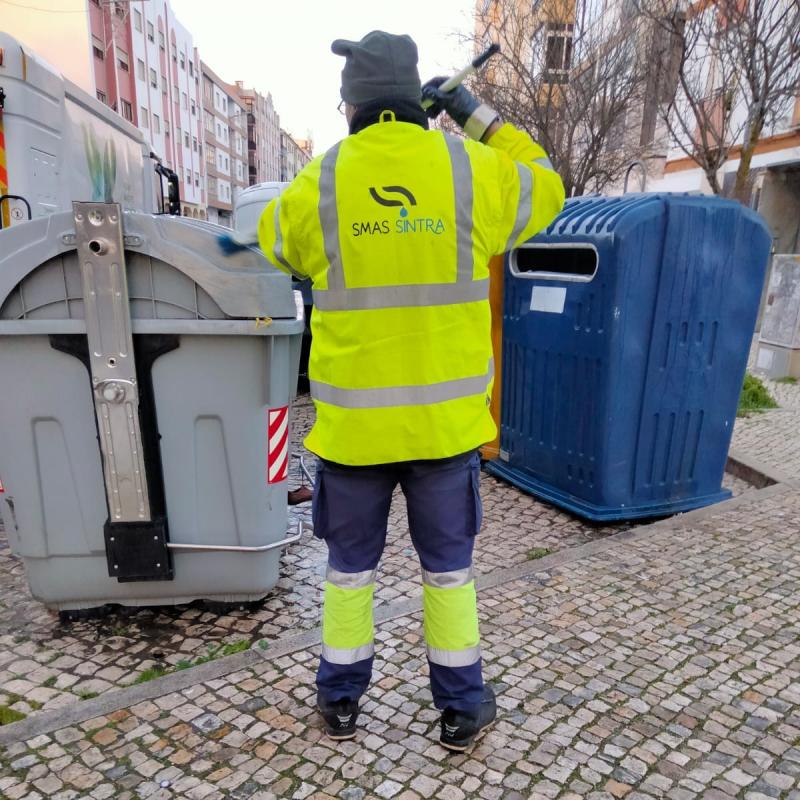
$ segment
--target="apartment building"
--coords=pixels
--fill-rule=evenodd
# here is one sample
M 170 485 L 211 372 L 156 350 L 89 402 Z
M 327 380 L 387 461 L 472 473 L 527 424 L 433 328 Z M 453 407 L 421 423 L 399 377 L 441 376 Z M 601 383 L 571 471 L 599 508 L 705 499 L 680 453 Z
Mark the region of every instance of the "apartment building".
M 274 106 L 271 94 L 263 95 L 254 89 L 247 89 L 242 81 L 237 81 L 236 86 L 239 97 L 244 104 L 247 114 L 248 180 L 250 185 L 271 181 L 279 181 L 281 173 L 281 133 L 279 116 Z
M 239 191 L 249 185 L 249 175 L 247 133 L 247 112 L 244 103 L 239 97 L 237 87 L 222 80 L 208 65 L 201 61 L 202 93 L 202 102 L 204 118 L 203 133 L 203 145 L 206 162 L 208 220 L 231 228 L 233 205 Z
M 127 0 L 123 2 L 88 1 L 95 93 L 98 98 L 139 127 L 156 156 L 180 177 L 183 215 L 205 219 L 205 173 L 201 150 L 198 56 L 190 33 L 175 17 L 167 0 Z
M 205 172 L 202 150 L 199 58 L 190 33 L 176 18 L 171 11 L 168 0 L 130 0 L 129 11 L 133 46 L 131 68 L 135 75 L 138 110 L 138 125 L 150 142 L 152 150 L 180 177 L 183 215 L 206 219 Z
M 281 145 L 280 176 L 281 181 L 292 181 L 305 165 L 310 162 L 312 157 L 311 152 L 312 145 L 311 140 L 301 140 L 304 146 L 300 145 L 287 131 L 280 129 L 280 136 Z

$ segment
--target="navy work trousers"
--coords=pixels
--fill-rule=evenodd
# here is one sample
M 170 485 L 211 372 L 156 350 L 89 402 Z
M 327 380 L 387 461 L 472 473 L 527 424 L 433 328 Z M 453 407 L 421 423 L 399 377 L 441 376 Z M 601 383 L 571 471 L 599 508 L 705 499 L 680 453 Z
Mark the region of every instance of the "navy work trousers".
M 482 510 L 479 489 L 480 460 L 475 450 L 450 458 L 355 467 L 319 460 L 312 508 L 315 535 L 325 540 L 329 551 L 329 568 L 342 573 L 360 573 L 377 568 L 385 545 L 388 518 L 393 492 L 399 483 L 406 500 L 410 534 L 423 570 L 439 573 L 471 567 L 474 538 L 481 526 Z M 454 667 L 429 662 L 431 687 L 435 706 L 473 712 L 482 700 L 483 683 L 479 657 L 475 663 Z M 317 685 L 321 696 L 329 701 L 359 698 L 366 690 L 370 680 L 373 660 L 371 656 L 351 664 L 330 663 L 322 656 L 317 675 Z

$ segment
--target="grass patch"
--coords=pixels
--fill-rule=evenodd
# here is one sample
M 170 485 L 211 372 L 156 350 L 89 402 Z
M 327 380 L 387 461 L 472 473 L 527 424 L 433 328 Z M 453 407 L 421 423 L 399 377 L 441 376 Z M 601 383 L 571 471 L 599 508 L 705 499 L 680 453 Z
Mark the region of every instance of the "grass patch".
M 24 719 L 26 715 L 5 705 L 0 705 L 0 726 L 9 724 Z
M 147 669 L 140 673 L 133 682 L 133 685 L 142 684 L 164 676 L 173 671 L 173 669 L 166 666 L 157 665 Z
M 47 688 L 52 688 L 56 684 L 57 678 L 55 675 L 49 677 L 43 682 L 43 686 Z
M 798 379 L 794 377 L 790 376 L 785 376 L 775 380 L 776 383 L 783 384 L 795 385 L 798 383 Z
M 746 373 L 737 411 L 737 417 L 744 417 L 751 413 L 759 413 L 765 410 L 770 409 L 777 408 L 778 404 L 769 393 L 766 387 L 760 379 L 748 373 Z
M 550 548 L 540 547 L 536 547 L 528 550 L 526 556 L 527 560 L 536 560 L 544 557 L 548 555 L 552 552 Z
M 250 645 L 249 640 L 241 640 L 226 644 L 208 644 L 208 653 L 193 659 L 181 659 L 173 666 L 157 665 L 146 670 L 139 674 L 132 685 L 144 683 L 178 671 L 182 671 L 217 659 L 247 650 Z
M 82 700 L 87 700 L 92 699 L 98 696 L 97 692 L 82 690 L 77 690 L 76 695 Z

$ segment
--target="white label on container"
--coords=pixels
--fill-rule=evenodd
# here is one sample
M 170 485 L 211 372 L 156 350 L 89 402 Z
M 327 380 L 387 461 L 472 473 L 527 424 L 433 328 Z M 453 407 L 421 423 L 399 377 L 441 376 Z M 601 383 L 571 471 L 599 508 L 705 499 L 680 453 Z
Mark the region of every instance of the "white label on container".
M 771 368 L 774 360 L 774 354 L 771 350 L 761 347 L 759 347 L 757 358 L 757 368 L 767 370 Z
M 561 314 L 564 310 L 566 294 L 566 287 L 534 286 L 532 291 L 530 309 L 533 311 Z

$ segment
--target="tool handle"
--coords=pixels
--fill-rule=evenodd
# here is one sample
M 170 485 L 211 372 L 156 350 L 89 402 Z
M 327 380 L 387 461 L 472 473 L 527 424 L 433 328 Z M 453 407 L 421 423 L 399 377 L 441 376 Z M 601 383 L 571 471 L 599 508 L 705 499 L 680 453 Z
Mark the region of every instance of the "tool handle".
M 438 87 L 440 91 L 445 92 L 451 91 L 460 85 L 469 75 L 473 74 L 492 56 L 500 51 L 500 44 L 494 43 L 458 72 L 453 75 Z M 422 108 L 427 110 L 434 102 L 425 98 L 422 102 Z

